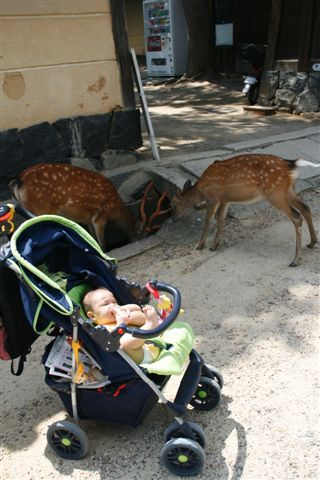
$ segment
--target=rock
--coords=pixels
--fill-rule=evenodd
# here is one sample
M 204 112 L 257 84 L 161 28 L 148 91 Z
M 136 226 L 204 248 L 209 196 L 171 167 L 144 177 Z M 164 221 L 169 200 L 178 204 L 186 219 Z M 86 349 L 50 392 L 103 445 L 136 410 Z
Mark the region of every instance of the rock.
M 299 113 L 306 112 L 315 112 L 319 110 L 320 105 L 320 101 L 319 97 L 316 93 L 316 92 L 307 88 L 307 89 L 297 96 L 295 102 L 294 101 L 295 112 Z
M 275 98 L 275 105 L 279 106 L 280 107 L 292 108 L 293 105 L 296 97 L 295 93 L 289 90 L 285 89 L 279 89 L 276 91 Z
M 276 90 L 279 86 L 279 72 L 275 71 L 268 71 L 264 72 L 261 84 L 259 95 L 259 104 L 265 105 L 269 105 L 272 100 L 274 99 Z
M 308 74 L 304 72 L 280 72 L 279 85 L 280 89 L 286 89 L 291 91 L 297 94 L 301 93 L 306 87 L 308 84 Z
M 25 169 L 26 164 L 25 163 L 23 147 L 22 141 L 17 129 L 12 129 L 0 132 L 0 163 L 1 167 L 0 172 L 0 200 L 8 199 L 11 195 L 7 185 L 9 181 L 17 176 L 21 171 Z
M 144 171 L 140 171 L 135 173 L 125 180 L 118 188 L 118 192 L 122 200 L 126 203 L 131 202 L 133 198 L 136 198 L 135 195 L 141 188 L 141 187 L 146 185 L 150 181 L 151 177 Z
M 143 145 L 141 133 L 140 116 L 139 108 L 135 110 L 121 111 L 115 111 L 113 112 L 110 136 L 108 144 L 108 148 L 113 149 L 135 150 Z
M 310 72 L 309 75 L 309 88 L 312 90 L 314 90 L 320 93 L 320 73 L 319 71 L 317 72 Z
M 23 142 L 26 165 L 27 166 L 33 165 L 37 163 L 69 163 L 67 156 L 68 153 L 63 142 L 61 137 L 55 128 L 49 122 L 43 122 L 43 123 L 31 126 L 21 130 L 19 133 Z
M 138 154 L 131 151 L 121 150 L 113 150 L 109 149 L 111 150 L 106 150 L 101 154 L 100 158 L 103 168 L 107 170 L 116 168 L 135 164 L 139 158 Z
M 108 114 L 81 116 L 72 118 L 60 119 L 53 124 L 62 137 L 68 152 L 68 156 L 77 158 L 92 157 L 99 157 L 103 151 L 107 148 L 111 125 L 111 120 L 112 116 L 109 112 Z
M 88 158 L 77 158 L 71 157 L 70 160 L 72 165 L 78 167 L 93 171 L 96 171 L 97 169 L 95 167 L 94 163 Z

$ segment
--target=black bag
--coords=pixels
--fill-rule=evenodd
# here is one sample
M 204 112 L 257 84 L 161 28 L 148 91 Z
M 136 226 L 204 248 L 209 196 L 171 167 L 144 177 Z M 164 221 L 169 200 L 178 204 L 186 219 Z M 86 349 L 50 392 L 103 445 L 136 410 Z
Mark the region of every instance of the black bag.
M 31 352 L 31 346 L 39 335 L 33 330 L 26 317 L 21 298 L 20 289 L 20 282 L 16 274 L 6 266 L 0 263 L 0 358 L 4 360 L 12 360 L 11 367 L 12 374 L 19 375 L 22 373 L 27 354 Z M 19 358 L 17 370 L 15 370 L 13 360 Z

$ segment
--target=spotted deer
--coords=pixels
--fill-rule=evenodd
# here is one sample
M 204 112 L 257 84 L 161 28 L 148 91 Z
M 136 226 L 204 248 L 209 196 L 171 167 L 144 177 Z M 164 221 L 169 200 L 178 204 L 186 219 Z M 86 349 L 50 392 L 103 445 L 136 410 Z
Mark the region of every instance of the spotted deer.
M 217 223 L 217 228 L 214 240 L 210 249 L 214 251 L 218 246 L 220 239 L 229 205 L 233 203 L 250 203 L 265 200 L 289 217 L 295 227 L 296 239 L 295 257 L 289 266 L 297 266 L 301 257 L 301 240 L 302 216 L 306 220 L 310 233 L 311 241 L 308 247 L 312 249 L 317 242 L 317 238 L 314 228 L 310 208 L 300 200 L 294 190 L 294 185 L 297 171 L 297 167 L 310 165 L 315 167 L 320 166 L 302 159 L 291 161 L 272 155 L 258 154 L 242 154 L 225 160 L 212 163 L 192 187 L 188 180 L 182 192 L 178 192 L 172 199 L 172 204 L 174 212 L 173 216 L 178 217 L 187 208 L 205 202 L 207 209 L 204 227 L 197 248 L 202 249 L 205 244 L 211 218 L 215 216 Z
M 14 180 L 9 184 L 14 197 L 25 208 L 35 215 L 48 214 L 60 215 L 82 224 L 88 225 L 95 235 L 103 250 L 106 244 L 105 239 L 105 227 L 108 221 L 113 220 L 119 227 L 123 229 L 130 239 L 135 239 L 136 233 L 133 216 L 121 199 L 115 188 L 109 180 L 101 174 L 81 168 L 66 164 L 43 164 L 39 163 L 26 169 Z

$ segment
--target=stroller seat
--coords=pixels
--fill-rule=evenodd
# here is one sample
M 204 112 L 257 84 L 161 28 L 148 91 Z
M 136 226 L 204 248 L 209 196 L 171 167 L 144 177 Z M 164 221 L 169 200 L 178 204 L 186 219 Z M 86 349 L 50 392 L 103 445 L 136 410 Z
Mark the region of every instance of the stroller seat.
M 151 373 L 162 375 L 180 375 L 193 347 L 194 337 L 191 326 L 184 322 L 175 320 L 175 322 L 159 336 L 150 339 L 147 341 L 160 347 L 161 351 L 157 359 L 150 363 L 140 363 L 140 367 Z M 68 293 L 75 305 L 79 306 L 81 315 L 84 321 L 88 321 L 82 306 L 82 301 L 85 294 L 90 288 L 89 284 L 83 283 L 72 288 Z

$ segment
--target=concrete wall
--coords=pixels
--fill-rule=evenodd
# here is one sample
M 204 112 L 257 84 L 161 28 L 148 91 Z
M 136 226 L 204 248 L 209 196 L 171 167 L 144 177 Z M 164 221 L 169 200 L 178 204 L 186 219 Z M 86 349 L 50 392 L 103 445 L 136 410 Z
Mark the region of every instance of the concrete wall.
M 25 127 L 45 121 L 52 122 L 61 118 L 83 115 L 90 115 L 108 112 L 122 105 L 118 68 L 115 58 L 115 52 L 111 24 L 109 0 L 1 0 L 1 14 L 0 95 L 2 115 L 0 121 L 0 130 Z
M 128 35 L 129 47 L 135 49 L 136 55 L 145 55 L 144 33 L 143 16 L 143 11 L 142 0 L 125 0 L 126 15 L 127 29 Z

